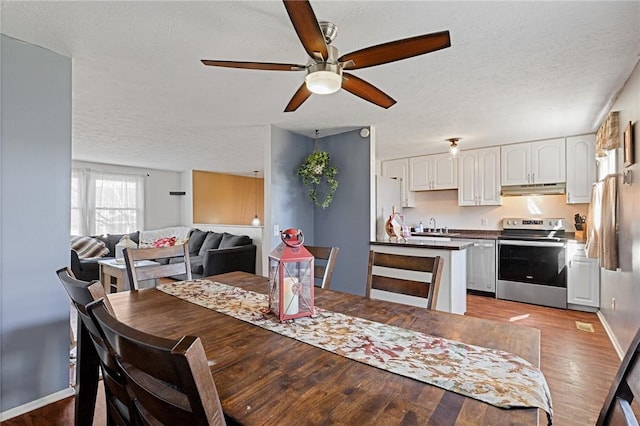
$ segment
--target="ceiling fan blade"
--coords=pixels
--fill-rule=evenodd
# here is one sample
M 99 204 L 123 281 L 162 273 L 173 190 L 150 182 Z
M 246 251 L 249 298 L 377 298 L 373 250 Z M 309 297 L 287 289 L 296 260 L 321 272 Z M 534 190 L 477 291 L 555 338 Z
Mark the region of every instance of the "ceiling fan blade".
M 206 60 L 204 59 L 200 61 L 205 65 L 212 66 L 234 68 L 279 71 L 303 71 L 307 68 L 305 65 L 293 64 L 275 63 L 253 62 L 224 61 L 214 60 Z
M 303 82 L 299 89 L 298 89 L 289 102 L 284 111 L 285 112 L 292 112 L 296 110 L 311 96 L 312 92 L 307 89 L 306 85 L 307 84 Z
M 296 32 L 303 46 L 310 57 L 314 59 L 319 59 L 326 60 L 328 57 L 328 48 L 323 34 L 313 10 L 310 4 L 307 0 L 283 0 L 285 7 Z
M 343 73 L 343 77 L 342 88 L 355 95 L 363 99 L 386 109 L 394 105 L 396 101 L 388 95 L 373 85 L 349 73 Z
M 405 59 L 443 49 L 451 46 L 449 31 L 442 31 L 381 44 L 363 49 L 350 53 L 344 55 L 337 60 L 343 64 L 343 68 L 352 70 L 365 68 Z

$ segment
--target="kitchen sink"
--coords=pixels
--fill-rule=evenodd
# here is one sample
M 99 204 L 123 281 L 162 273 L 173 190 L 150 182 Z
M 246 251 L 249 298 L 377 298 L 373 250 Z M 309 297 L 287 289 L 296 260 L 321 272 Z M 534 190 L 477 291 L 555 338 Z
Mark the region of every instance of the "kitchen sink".
M 453 237 L 461 235 L 459 233 L 439 232 L 414 232 L 413 231 L 412 236 L 421 237 L 419 236 L 434 237 Z

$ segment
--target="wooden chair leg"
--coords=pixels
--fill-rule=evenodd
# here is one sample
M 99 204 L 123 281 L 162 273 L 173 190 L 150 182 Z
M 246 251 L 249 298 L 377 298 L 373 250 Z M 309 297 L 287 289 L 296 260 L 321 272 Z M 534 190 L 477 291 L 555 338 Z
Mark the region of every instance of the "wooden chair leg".
M 91 339 L 90 334 L 82 322 L 78 317 L 77 355 L 76 374 L 75 420 L 73 425 L 78 426 L 91 426 L 93 422 L 99 377 L 99 359 L 94 345 Z

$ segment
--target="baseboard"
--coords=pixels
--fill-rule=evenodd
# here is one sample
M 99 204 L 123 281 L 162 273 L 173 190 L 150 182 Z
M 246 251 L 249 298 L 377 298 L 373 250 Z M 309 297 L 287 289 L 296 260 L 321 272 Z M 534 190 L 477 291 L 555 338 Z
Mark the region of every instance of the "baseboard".
M 621 360 L 624 358 L 625 352 L 621 347 L 611 328 L 605 318 L 599 310 L 597 315 L 605 330 L 616 352 Z
M 15 417 L 29 412 L 61 400 L 75 395 L 75 388 L 69 387 L 54 393 L 22 405 L 0 413 L 0 422 L 3 422 Z

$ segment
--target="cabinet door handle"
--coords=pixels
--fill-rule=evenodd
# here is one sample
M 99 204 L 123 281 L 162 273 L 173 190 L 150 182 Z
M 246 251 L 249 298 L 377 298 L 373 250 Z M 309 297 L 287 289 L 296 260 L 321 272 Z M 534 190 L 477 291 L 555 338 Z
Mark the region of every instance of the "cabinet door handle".
M 530 183 L 531 183 L 531 174 L 528 173 L 527 176 L 527 182 Z
M 535 173 L 532 173 L 532 182 L 530 183 L 535 183 Z

